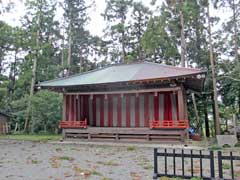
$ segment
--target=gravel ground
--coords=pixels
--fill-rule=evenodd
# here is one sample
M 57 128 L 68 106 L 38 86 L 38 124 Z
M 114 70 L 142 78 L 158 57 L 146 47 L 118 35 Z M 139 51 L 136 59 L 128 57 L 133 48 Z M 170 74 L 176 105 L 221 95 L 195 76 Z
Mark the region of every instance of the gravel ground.
M 153 171 L 153 147 L 151 146 L 146 147 L 138 146 L 128 146 L 116 144 L 106 145 L 90 143 L 75 144 L 69 143 L 49 143 L 25 141 L 4 140 L 0 140 L 0 180 L 82 180 L 86 179 L 93 180 L 148 180 L 152 179 Z M 186 174 L 190 174 L 189 167 L 190 163 L 186 159 L 184 163 L 186 167 Z M 199 166 L 197 161 L 194 161 L 195 174 L 199 174 Z M 208 174 L 209 170 L 209 166 L 208 162 L 204 162 L 204 169 Z M 236 170 L 240 172 L 240 162 L 235 164 Z M 170 169 L 173 165 L 169 159 L 168 164 L 169 173 Z M 161 162 L 160 165 L 159 170 L 164 170 L 164 166 Z M 177 164 L 181 166 L 181 160 L 177 158 Z M 181 168 L 177 168 L 177 172 L 180 173 Z M 158 160 L 162 162 L 163 158 Z

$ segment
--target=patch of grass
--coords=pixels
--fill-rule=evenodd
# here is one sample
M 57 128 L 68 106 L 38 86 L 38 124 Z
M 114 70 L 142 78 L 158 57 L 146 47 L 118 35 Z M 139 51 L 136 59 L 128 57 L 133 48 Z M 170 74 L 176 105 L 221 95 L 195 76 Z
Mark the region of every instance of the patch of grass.
M 222 165 L 223 169 L 230 169 L 231 168 L 230 164 L 224 164 Z
M 79 168 L 81 167 L 74 166 L 73 169 L 75 172 L 75 173 L 79 173 L 83 172 L 83 169 Z
M 231 146 L 227 144 L 223 145 L 223 148 L 230 148 Z
M 32 164 L 37 164 L 41 163 L 41 161 L 35 160 L 31 160 Z
M 240 142 L 239 142 L 234 146 L 236 147 L 240 147 Z
M 240 171 L 238 171 L 234 173 L 235 177 L 240 177 Z
M 127 151 L 135 151 L 136 149 L 137 148 L 133 146 L 129 146 L 128 148 L 127 146 Z
M 74 159 L 74 158 L 66 156 L 60 156 L 59 159 L 60 160 L 73 161 Z
M 111 180 L 113 179 L 109 178 L 104 177 L 100 180 Z
M 119 164 L 113 161 L 109 161 L 105 162 L 101 161 L 98 161 L 97 164 L 99 164 L 107 166 L 119 166 Z
M 95 170 L 94 169 L 91 173 L 92 175 L 101 176 L 103 175 L 99 172 Z
M 142 161 L 137 164 L 142 167 L 143 167 L 143 169 L 149 170 L 153 170 L 154 166 L 153 168 L 153 165 L 147 162 L 142 160 Z
M 148 170 L 153 170 L 154 169 L 153 165 L 149 164 L 142 167 L 145 169 Z
M 216 150 L 221 150 L 222 148 L 221 147 L 217 145 L 212 145 L 214 146 L 209 147 L 209 150 L 215 151 Z
M 71 149 L 71 150 L 78 151 L 80 151 L 80 149 L 74 147 L 72 148 Z
M 52 162 L 51 163 L 51 167 L 54 168 L 58 168 L 62 165 L 58 162 L 56 161 Z
M 178 177 L 176 178 L 171 178 L 165 177 L 163 178 L 168 178 L 163 180 L 183 180 L 183 179 Z M 189 180 L 204 180 L 202 178 L 198 177 L 193 177 Z M 162 179 L 161 178 L 161 180 L 162 180 Z
M 170 180 L 171 178 L 165 176 L 163 176 L 159 178 L 161 179 L 159 180 Z
M 63 150 L 60 148 L 56 148 L 57 153 L 58 152 L 61 152 Z
M 2 135 L 1 134 L 0 139 L 4 139 L 19 140 L 34 141 L 57 141 L 61 139 L 61 135 L 34 135 L 28 134 L 30 135 L 26 134 L 20 134 L 16 135 Z
M 203 179 L 198 177 L 194 177 L 189 180 L 201 180 Z

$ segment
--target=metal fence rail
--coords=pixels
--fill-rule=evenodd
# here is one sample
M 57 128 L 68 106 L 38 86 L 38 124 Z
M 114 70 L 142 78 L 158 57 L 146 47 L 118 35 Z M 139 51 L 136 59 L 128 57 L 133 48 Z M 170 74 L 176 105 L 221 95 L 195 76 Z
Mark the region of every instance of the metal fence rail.
M 218 179 L 223 179 L 227 180 L 223 177 L 223 160 L 227 160 L 230 161 L 231 179 L 235 179 L 234 172 L 234 166 L 233 161 L 238 160 L 240 160 L 240 156 L 233 156 L 233 155 L 232 151 L 228 156 L 226 155 L 222 155 L 222 151 L 217 151 L 217 158 L 214 158 L 215 153 L 213 151 L 209 151 L 208 154 L 203 154 L 201 149 L 198 153 L 194 153 L 193 154 L 193 150 L 189 150 L 190 152 L 191 153 L 186 153 L 183 148 L 180 153 L 177 153 L 175 149 L 172 149 L 171 152 L 168 152 L 167 149 L 164 149 L 164 152 L 158 152 L 158 148 L 154 148 L 154 172 L 153 179 L 157 179 L 157 178 L 162 176 L 173 177 L 179 177 L 187 179 L 191 179 L 193 177 L 200 177 L 205 180 L 215 179 L 215 174 L 216 176 L 215 170 L 217 169 L 218 171 Z M 206 174 L 203 168 L 203 160 L 205 160 L 209 161 L 209 167 L 210 173 L 208 177 Z M 193 160 L 195 160 L 198 159 L 199 161 L 199 170 L 200 170 L 199 174 L 194 173 Z M 187 159 L 190 160 L 190 175 L 185 174 L 185 162 L 183 162 Z M 163 165 L 164 163 L 164 170 L 163 172 L 159 172 L 159 168 L 158 157 L 163 157 L 165 162 L 160 164 Z M 180 169 L 181 167 L 181 174 L 176 173 L 176 169 L 180 166 L 177 167 L 176 161 L 177 157 L 181 159 Z M 173 162 L 172 171 L 174 173 L 169 173 L 168 165 L 169 159 L 168 157 L 172 158 L 172 164 Z M 214 168 L 216 164 L 219 168 Z M 196 152 L 196 150 L 195 149 L 194 152 Z

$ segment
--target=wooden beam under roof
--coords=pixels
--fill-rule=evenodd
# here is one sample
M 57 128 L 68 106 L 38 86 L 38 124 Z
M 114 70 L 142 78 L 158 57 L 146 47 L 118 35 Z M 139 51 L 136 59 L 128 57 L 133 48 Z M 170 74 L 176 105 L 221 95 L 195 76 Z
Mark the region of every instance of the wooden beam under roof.
M 178 87 L 170 87 L 162 88 L 152 89 L 136 90 L 120 91 L 113 91 L 105 92 L 107 91 L 95 92 L 72 92 L 66 93 L 64 94 L 75 95 L 87 95 L 104 94 L 121 94 L 138 93 L 155 92 L 164 92 L 173 91 L 177 91 L 181 90 L 181 88 L 177 86 Z

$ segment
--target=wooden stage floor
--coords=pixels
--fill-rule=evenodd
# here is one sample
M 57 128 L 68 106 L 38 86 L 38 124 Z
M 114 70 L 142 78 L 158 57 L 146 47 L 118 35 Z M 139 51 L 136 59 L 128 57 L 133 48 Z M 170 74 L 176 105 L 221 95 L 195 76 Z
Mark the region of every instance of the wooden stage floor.
M 89 127 L 85 129 L 63 129 L 62 131 L 64 140 L 65 139 L 74 138 L 82 140 L 93 141 L 99 141 L 103 140 L 110 141 L 131 142 L 153 142 L 170 143 L 175 142 L 184 143 L 188 136 L 187 131 L 186 129 L 160 129 L 138 128 L 129 128 L 103 127 Z

